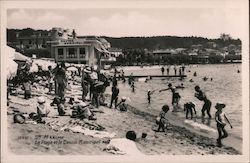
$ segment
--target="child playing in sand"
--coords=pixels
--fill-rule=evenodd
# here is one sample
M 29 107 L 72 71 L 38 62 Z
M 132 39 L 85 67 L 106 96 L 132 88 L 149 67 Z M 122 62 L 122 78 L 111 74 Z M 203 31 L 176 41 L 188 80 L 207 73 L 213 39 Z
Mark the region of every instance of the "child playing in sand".
M 148 104 L 150 104 L 151 100 L 151 95 L 154 93 L 155 89 L 154 91 L 148 90 L 147 94 Z
M 166 124 L 167 120 L 165 116 L 168 111 L 169 111 L 169 107 L 168 105 L 164 105 L 162 108 L 162 110 L 159 115 L 156 119 L 156 124 L 160 125 L 158 127 L 157 132 L 160 132 L 161 129 L 164 133 L 165 132 Z
M 215 120 L 217 124 L 218 135 L 217 144 L 219 148 L 220 146 L 221 148 L 222 144 L 221 140 L 229 136 L 228 135 L 228 134 L 226 130 L 225 131 L 226 122 L 231 126 L 229 127 L 233 128 L 231 124 L 226 116 L 227 115 L 223 112 L 222 111 L 223 109 L 226 105 L 223 103 L 220 102 L 216 104 L 215 107 L 217 110 L 215 114 Z
M 125 103 L 126 101 L 126 97 L 122 97 L 121 102 L 118 103 L 117 106 L 120 110 L 121 111 L 127 111 L 127 104 Z
M 46 104 L 46 102 L 45 98 L 41 96 L 41 97 L 38 98 L 38 103 L 39 105 L 37 107 L 37 113 L 38 117 L 41 117 L 39 118 L 43 117 L 47 117 L 50 112 L 51 111 L 47 108 L 45 102 Z
M 187 102 L 189 103 L 185 103 L 184 106 L 184 111 L 186 111 L 186 119 L 188 119 L 188 115 L 190 114 L 191 116 L 191 120 L 193 117 L 193 110 L 196 116 L 195 104 L 191 102 Z

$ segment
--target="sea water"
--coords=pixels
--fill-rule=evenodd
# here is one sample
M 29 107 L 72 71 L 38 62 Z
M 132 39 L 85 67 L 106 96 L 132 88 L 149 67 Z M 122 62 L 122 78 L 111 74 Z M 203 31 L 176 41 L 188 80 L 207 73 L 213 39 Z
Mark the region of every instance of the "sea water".
M 194 65 L 186 66 L 184 74 L 188 76 L 181 81 L 179 78 L 154 78 L 145 83 L 143 79 L 135 82 L 135 92 L 133 93 L 130 87 L 127 82 L 125 83 L 119 82 L 120 93 L 119 95 L 120 97 L 124 96 L 128 97 L 127 102 L 138 109 L 154 114 L 158 114 L 164 104 L 171 105 L 172 94 L 170 90 L 162 92 L 158 92 L 161 89 L 167 88 L 168 83 L 172 83 L 173 86 L 177 86 L 183 84 L 185 88 L 183 89 L 177 89 L 181 97 L 179 104 L 182 109 L 185 102 L 194 102 L 196 106 L 197 115 L 201 117 L 201 109 L 203 105 L 203 102 L 194 97 L 195 92 L 194 88 L 197 84 L 204 91 L 207 97 L 211 100 L 212 104 L 211 108 L 212 122 L 211 124 L 206 124 L 210 127 L 216 129 L 216 126 L 214 120 L 214 115 L 216 111 L 215 107 L 214 107 L 217 102 L 222 102 L 226 104 L 226 108 L 224 110 L 229 118 L 232 125 L 233 125 L 233 129 L 230 129 L 230 134 L 239 139 L 242 139 L 242 81 L 241 64 L 211 64 L 209 65 Z M 160 66 L 153 66 L 151 67 L 124 67 L 123 69 L 126 75 L 133 73 L 133 75 L 161 75 L 161 71 Z M 151 91 L 155 90 L 151 97 L 151 104 L 148 104 L 147 97 L 147 92 L 149 88 Z M 178 116 L 185 117 L 184 111 L 176 114 Z M 173 67 L 171 67 L 169 75 L 174 75 Z M 193 76 L 193 72 L 197 72 L 197 77 Z M 202 79 L 206 76 L 209 80 L 205 81 Z M 189 82 L 191 78 L 194 82 Z M 179 72 L 177 68 L 177 75 Z M 239 69 L 240 73 L 237 73 Z M 166 76 L 166 70 L 165 73 Z

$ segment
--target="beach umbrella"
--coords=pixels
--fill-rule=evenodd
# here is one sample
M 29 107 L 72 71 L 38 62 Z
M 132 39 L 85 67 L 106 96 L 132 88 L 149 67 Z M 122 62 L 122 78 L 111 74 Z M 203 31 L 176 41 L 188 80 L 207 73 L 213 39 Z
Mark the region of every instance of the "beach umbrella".
M 9 60 L 7 66 L 7 78 L 8 80 L 14 77 L 15 75 L 16 77 L 18 66 L 18 65 L 15 61 L 11 60 Z
M 38 72 L 38 65 L 34 63 L 33 62 L 30 68 L 30 72 Z
M 77 71 L 79 70 L 75 67 L 70 67 L 66 69 L 69 71 Z

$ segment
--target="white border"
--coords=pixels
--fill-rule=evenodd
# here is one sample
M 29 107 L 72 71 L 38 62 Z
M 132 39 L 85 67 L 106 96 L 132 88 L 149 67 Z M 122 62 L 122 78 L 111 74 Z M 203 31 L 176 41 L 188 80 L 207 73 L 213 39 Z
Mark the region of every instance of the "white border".
M 160 0 L 155 1 L 151 0 L 123 1 L 119 0 L 97 1 L 98 0 L 90 1 L 34 1 L 22 1 L 1 1 L 1 91 L 1 156 L 1 161 L 6 162 L 73 162 L 138 162 L 136 161 L 145 162 L 217 162 L 249 162 L 249 15 L 248 0 L 239 0 L 237 1 L 240 5 L 244 13 L 244 18 L 245 22 L 244 27 L 244 32 L 246 37 L 242 39 L 242 52 L 243 56 L 242 71 L 242 86 L 243 126 L 243 154 L 234 156 L 229 155 L 211 156 L 207 156 L 193 155 L 189 156 L 179 155 L 174 156 L 172 155 L 150 156 L 140 157 L 114 156 L 82 156 L 78 155 L 70 156 L 71 155 L 63 156 L 45 155 L 41 156 L 29 155 L 22 156 L 18 155 L 11 155 L 7 150 L 7 128 L 6 121 L 7 117 L 6 112 L 6 75 L 5 77 L 4 50 L 3 48 L 6 43 L 6 11 L 10 8 L 60 8 L 69 9 L 82 8 L 81 5 L 85 8 L 201 8 L 201 6 L 208 8 L 216 6 L 216 8 L 222 8 L 227 7 L 234 8 L 235 0 L 215 0 L 217 1 L 202 0 L 198 2 L 198 0 L 183 0 L 176 1 L 170 0 L 166 1 Z

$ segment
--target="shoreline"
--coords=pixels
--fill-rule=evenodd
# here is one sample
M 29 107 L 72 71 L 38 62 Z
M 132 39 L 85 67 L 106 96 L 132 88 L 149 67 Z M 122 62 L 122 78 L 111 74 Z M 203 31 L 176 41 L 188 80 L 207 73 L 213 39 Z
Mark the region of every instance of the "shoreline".
M 177 155 L 184 154 L 188 155 L 195 154 L 201 155 L 220 154 L 238 155 L 241 153 L 233 148 L 226 145 L 221 148 L 216 147 L 213 139 L 198 134 L 189 130 L 184 127 L 174 125 L 170 119 L 169 124 L 169 128 L 166 133 L 159 132 L 154 132 L 151 127 L 155 125 L 155 118 L 156 116 L 149 113 L 143 112 L 133 107 L 129 106 L 128 111 L 126 112 L 121 112 L 115 109 L 111 109 L 102 106 L 98 109 L 104 113 L 96 113 L 97 120 L 95 122 L 102 125 L 107 132 L 115 132 L 116 134 L 115 138 L 120 138 L 124 137 L 127 131 L 132 130 L 136 131 L 138 139 L 136 142 L 138 149 L 143 153 L 147 155 L 164 154 Z M 109 139 L 105 138 L 100 139 L 77 133 L 61 131 L 55 131 L 42 124 L 35 125 L 31 124 L 13 124 L 12 116 L 8 115 L 7 117 L 8 121 L 8 131 L 10 135 L 8 142 L 10 149 L 16 154 L 57 154 L 62 155 L 66 154 L 101 155 L 108 155 L 111 154 L 102 150 L 106 147 Z M 36 134 L 41 134 L 58 135 L 65 138 L 67 142 L 74 141 L 80 142 L 78 141 L 87 142 L 82 144 L 76 143 L 69 143 L 58 145 L 53 145 L 46 143 L 38 145 L 34 143 L 34 141 Z M 139 138 L 142 132 L 149 134 L 144 141 Z M 30 108 L 23 108 L 19 105 L 15 104 L 10 104 L 18 107 L 24 111 L 30 110 Z M 18 137 L 26 136 L 28 135 L 29 139 L 18 140 Z M 64 117 L 58 117 L 63 121 L 68 122 Z

